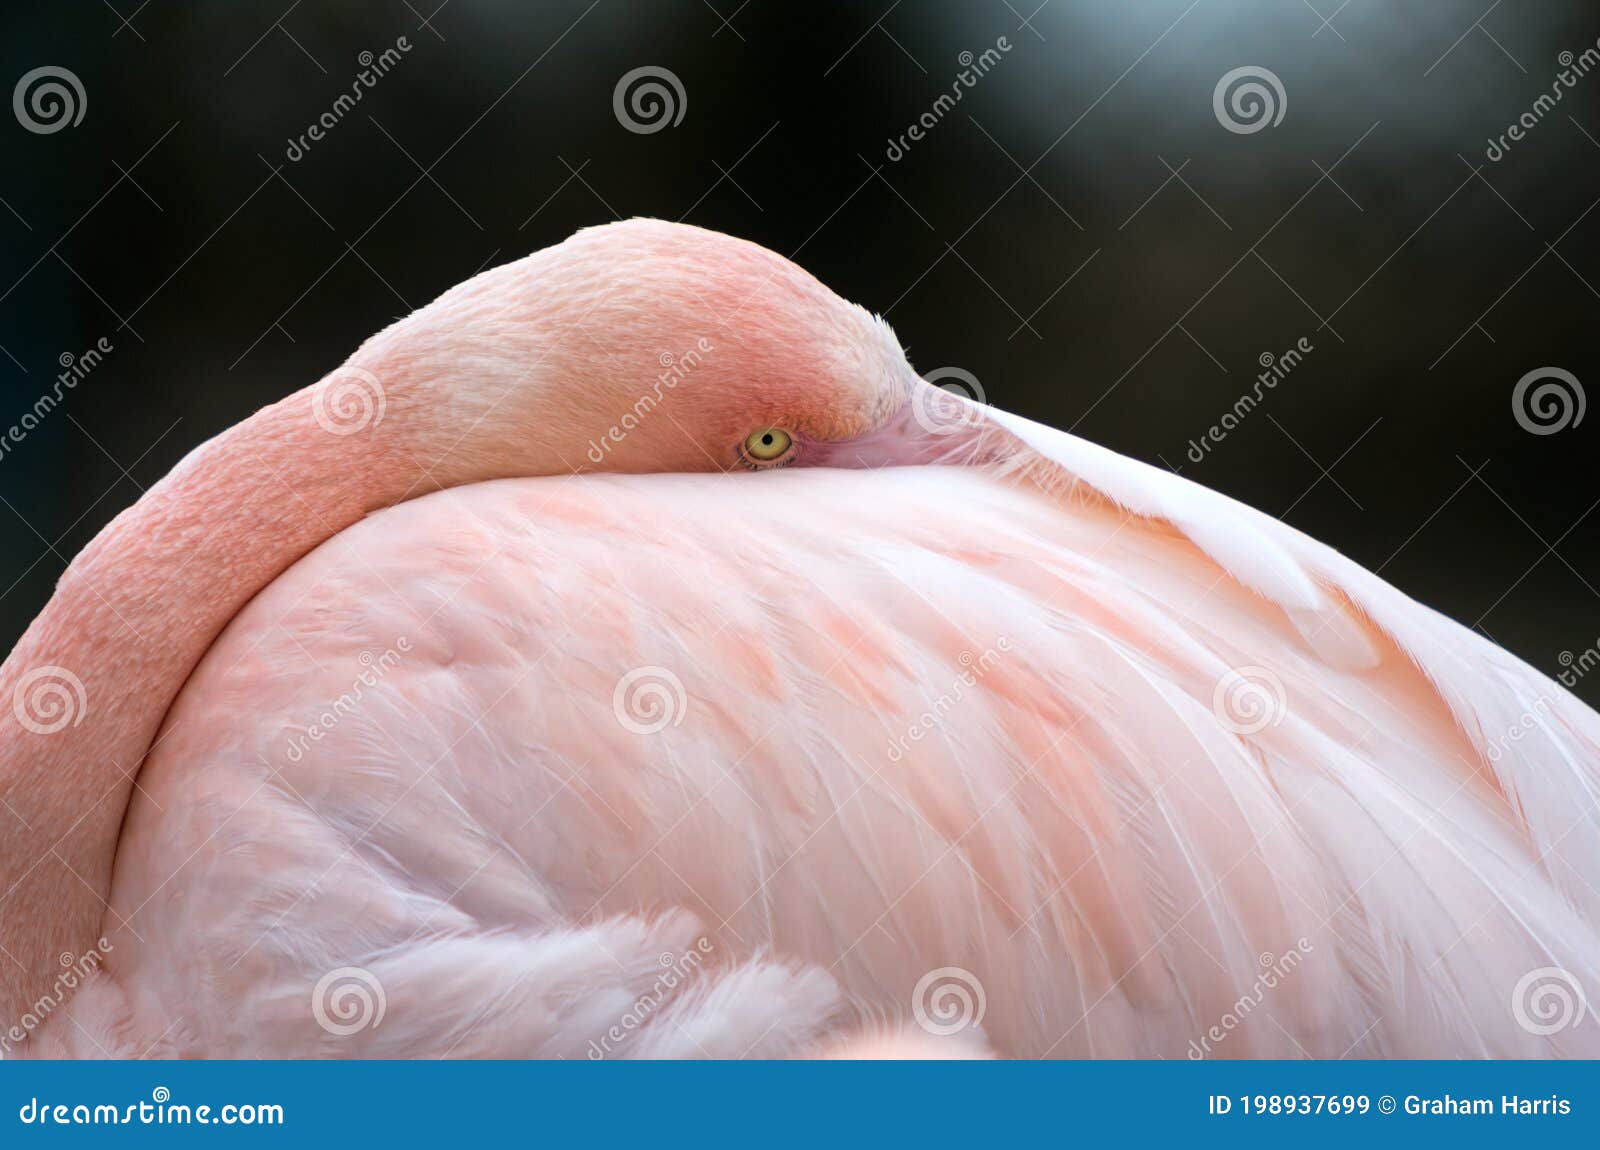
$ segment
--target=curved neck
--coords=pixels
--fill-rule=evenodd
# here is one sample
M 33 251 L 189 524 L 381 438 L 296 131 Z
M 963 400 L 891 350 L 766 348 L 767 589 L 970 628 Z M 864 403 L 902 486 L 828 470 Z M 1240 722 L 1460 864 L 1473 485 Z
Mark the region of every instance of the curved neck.
M 99 936 L 118 835 L 136 773 L 172 701 L 217 634 L 251 597 L 303 554 L 377 508 L 473 477 L 428 472 L 421 446 L 406 429 L 424 423 L 418 397 L 388 393 L 385 416 L 349 434 L 334 434 L 362 416 L 327 389 L 339 372 L 323 384 L 288 397 L 202 446 L 100 533 L 66 570 L 53 597 L 0 669 L 0 1025 L 21 1017 L 57 972 L 60 954 L 84 955 Z

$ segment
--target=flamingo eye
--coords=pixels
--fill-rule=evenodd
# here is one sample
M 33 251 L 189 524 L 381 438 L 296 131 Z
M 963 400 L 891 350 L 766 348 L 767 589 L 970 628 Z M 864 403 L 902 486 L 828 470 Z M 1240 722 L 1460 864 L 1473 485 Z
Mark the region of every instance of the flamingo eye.
M 790 451 L 794 441 L 789 433 L 779 428 L 769 427 L 752 432 L 743 443 L 743 451 L 748 461 L 757 466 L 776 463 L 785 457 Z

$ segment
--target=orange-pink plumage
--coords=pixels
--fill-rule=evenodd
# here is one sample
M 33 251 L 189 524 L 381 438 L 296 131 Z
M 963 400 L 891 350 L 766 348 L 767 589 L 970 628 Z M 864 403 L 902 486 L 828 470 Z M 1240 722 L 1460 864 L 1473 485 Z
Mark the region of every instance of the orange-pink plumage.
M 597 230 L 470 281 L 368 342 L 343 368 L 200 449 L 85 550 L 0 675 L 7 697 L 40 665 L 70 669 L 84 684 L 84 721 L 45 736 L 5 720 L 0 792 L 27 828 L 0 847 L 3 1006 L 26 1008 L 49 983 L 56 954 L 108 945 L 101 971 L 20 1047 L 33 1054 L 597 1057 L 818 1055 L 1166 1057 L 1596 1056 L 1600 1030 L 1592 1016 L 1552 1032 L 1519 1001 L 1535 975 L 1600 986 L 1600 718 L 1547 677 L 1289 527 L 1195 485 L 1026 420 L 944 397 L 916 379 L 888 328 L 769 252 L 698 229 L 641 220 Z M 759 433 L 794 441 L 767 469 Z

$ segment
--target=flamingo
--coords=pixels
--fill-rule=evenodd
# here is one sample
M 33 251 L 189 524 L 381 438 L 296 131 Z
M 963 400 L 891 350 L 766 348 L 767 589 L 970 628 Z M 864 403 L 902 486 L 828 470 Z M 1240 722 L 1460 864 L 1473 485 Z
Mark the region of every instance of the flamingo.
M 81 552 L 1 670 L 0 1042 L 37 1056 L 588 1057 L 941 1056 L 1090 1057 L 1591 1056 L 1600 1051 L 1585 989 L 1600 987 L 1600 718 L 1550 678 L 1287 525 L 1186 480 L 1005 412 L 954 398 L 919 379 L 887 325 L 758 245 L 692 227 L 641 219 L 599 227 L 469 280 L 365 342 L 338 370 L 199 447 Z

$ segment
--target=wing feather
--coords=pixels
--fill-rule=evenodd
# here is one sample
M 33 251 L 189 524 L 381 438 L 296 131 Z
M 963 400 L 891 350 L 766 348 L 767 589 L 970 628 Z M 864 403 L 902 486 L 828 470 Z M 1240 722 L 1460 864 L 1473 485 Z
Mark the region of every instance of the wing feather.
M 1281 608 L 1329 668 L 1366 669 L 1378 664 L 1379 652 L 1349 611 L 1353 608 L 1410 658 L 1450 710 L 1475 755 L 1472 769 L 1489 771 L 1516 811 L 1541 857 L 1559 846 L 1562 861 L 1545 867 L 1545 874 L 1591 916 L 1600 915 L 1600 892 L 1592 883 L 1600 865 L 1600 717 L 1558 683 L 1467 628 L 1413 600 L 1342 555 L 1277 520 L 1200 485 L 1054 429 L 996 410 L 992 418 L 1031 450 L 1125 510 L 1175 525 L 1233 578 Z

